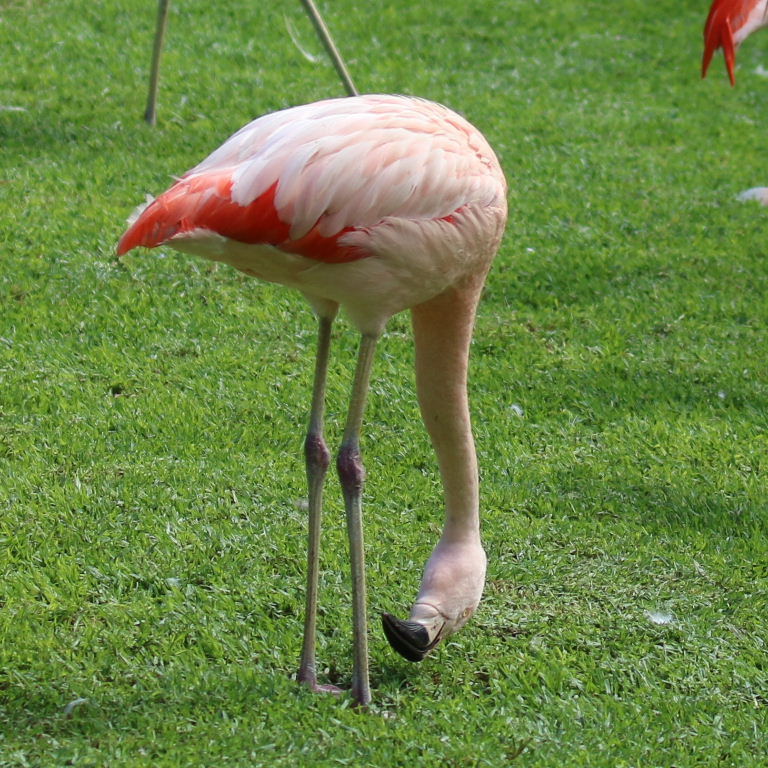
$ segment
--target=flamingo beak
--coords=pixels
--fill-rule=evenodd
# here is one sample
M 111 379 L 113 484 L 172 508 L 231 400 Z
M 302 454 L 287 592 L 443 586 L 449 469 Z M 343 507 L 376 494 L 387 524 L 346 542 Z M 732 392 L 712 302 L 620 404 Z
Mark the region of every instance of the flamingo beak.
M 381 613 L 384 632 L 392 648 L 409 661 L 414 662 L 422 661 L 427 655 L 442 639 L 446 633 L 446 622 L 441 619 L 428 625 L 413 621 L 401 620 L 388 613 Z
M 706 23 L 704 32 L 705 46 L 702 63 L 702 79 L 706 76 L 709 65 L 716 50 L 721 47 L 723 48 L 726 65 L 731 85 L 735 87 L 735 54 L 736 50 L 729 16 L 717 12 L 721 9 L 713 7 Z

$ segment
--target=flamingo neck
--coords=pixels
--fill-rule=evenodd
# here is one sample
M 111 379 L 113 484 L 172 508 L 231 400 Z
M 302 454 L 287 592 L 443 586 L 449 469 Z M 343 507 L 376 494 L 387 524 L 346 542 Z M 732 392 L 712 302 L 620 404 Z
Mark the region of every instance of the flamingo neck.
M 477 303 L 482 285 L 482 281 L 466 287 L 451 289 L 412 310 L 412 319 L 415 339 L 417 392 L 422 416 L 437 456 L 444 490 L 445 508 L 445 525 L 441 541 L 445 543 L 479 542 L 479 487 L 476 454 L 472 432 L 467 390 L 467 375 L 469 351 Z

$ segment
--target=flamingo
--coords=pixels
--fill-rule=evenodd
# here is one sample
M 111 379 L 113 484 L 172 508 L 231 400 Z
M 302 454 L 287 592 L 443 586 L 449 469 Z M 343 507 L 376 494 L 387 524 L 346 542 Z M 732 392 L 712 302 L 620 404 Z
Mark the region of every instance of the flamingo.
M 741 43 L 753 32 L 768 25 L 768 0 L 714 0 L 710 9 L 704 29 L 705 46 L 702 63 L 702 77 L 705 77 L 715 51 L 719 48 L 723 48 L 726 65 L 731 85 L 735 87 L 735 55 Z
M 735 87 L 735 55 L 741 43 L 753 32 L 768 25 L 768 0 L 714 0 L 710 9 L 705 26 L 704 33 L 705 45 L 702 63 L 702 77 L 705 77 L 713 55 L 718 48 L 723 47 L 726 65 L 731 85 Z M 742 201 L 754 200 L 764 205 L 768 205 L 768 187 L 752 187 L 740 193 L 737 198 Z
M 457 113 L 433 102 L 403 96 L 365 95 L 310 103 L 260 117 L 244 127 L 157 198 L 138 211 L 116 248 L 119 256 L 135 248 L 162 245 L 231 265 L 249 275 L 295 288 L 305 296 L 318 318 L 318 338 L 309 422 L 304 445 L 308 492 L 308 558 L 304 633 L 298 680 L 316 691 L 341 692 L 338 687 L 317 682 L 315 643 L 322 494 L 330 457 L 323 435 L 324 399 L 332 324 L 341 306 L 361 336 L 348 413 L 336 463 L 344 497 L 352 576 L 353 648 L 352 698 L 359 706 L 370 703 L 361 494 L 365 475 L 360 448 L 360 433 L 375 348 L 390 316 L 410 308 L 414 335 L 417 395 L 423 420 L 437 456 L 445 504 L 444 527 L 424 569 L 420 588 L 407 621 L 382 613 L 384 631 L 392 647 L 410 661 L 421 661 L 441 640 L 464 625 L 481 600 L 487 560 L 480 540 L 478 475 L 467 393 L 468 356 L 477 304 L 506 222 L 506 182 L 495 154 L 481 133 Z

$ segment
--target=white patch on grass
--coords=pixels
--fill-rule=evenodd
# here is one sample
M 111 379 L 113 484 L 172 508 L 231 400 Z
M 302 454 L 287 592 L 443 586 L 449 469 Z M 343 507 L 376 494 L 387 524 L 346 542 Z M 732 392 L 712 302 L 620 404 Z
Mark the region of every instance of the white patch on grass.
M 647 617 L 653 624 L 660 625 L 672 625 L 675 621 L 675 617 L 671 612 L 663 611 L 649 611 L 645 613 Z
M 768 187 L 754 187 L 740 193 L 737 198 L 740 201 L 756 201 L 763 205 L 768 205 Z
M 67 717 L 71 716 L 75 709 L 79 707 L 88 702 L 88 699 L 84 698 L 78 698 L 71 701 L 64 707 L 63 714 L 66 718 Z

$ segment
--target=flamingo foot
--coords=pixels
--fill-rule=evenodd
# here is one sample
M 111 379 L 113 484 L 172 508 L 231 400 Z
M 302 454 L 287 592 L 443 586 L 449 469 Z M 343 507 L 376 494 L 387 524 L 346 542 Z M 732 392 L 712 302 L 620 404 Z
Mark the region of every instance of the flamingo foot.
M 421 623 L 414 621 L 401 620 L 387 613 L 381 613 L 384 632 L 392 648 L 406 659 L 412 662 L 421 662 L 440 641 L 444 635 L 445 622 L 437 626 L 428 627 Z
M 313 693 L 329 693 L 335 695 L 339 695 L 345 693 L 344 689 L 331 684 L 322 684 L 318 683 L 315 675 L 311 674 L 301 674 L 300 672 L 298 679 L 300 683 L 308 687 Z

